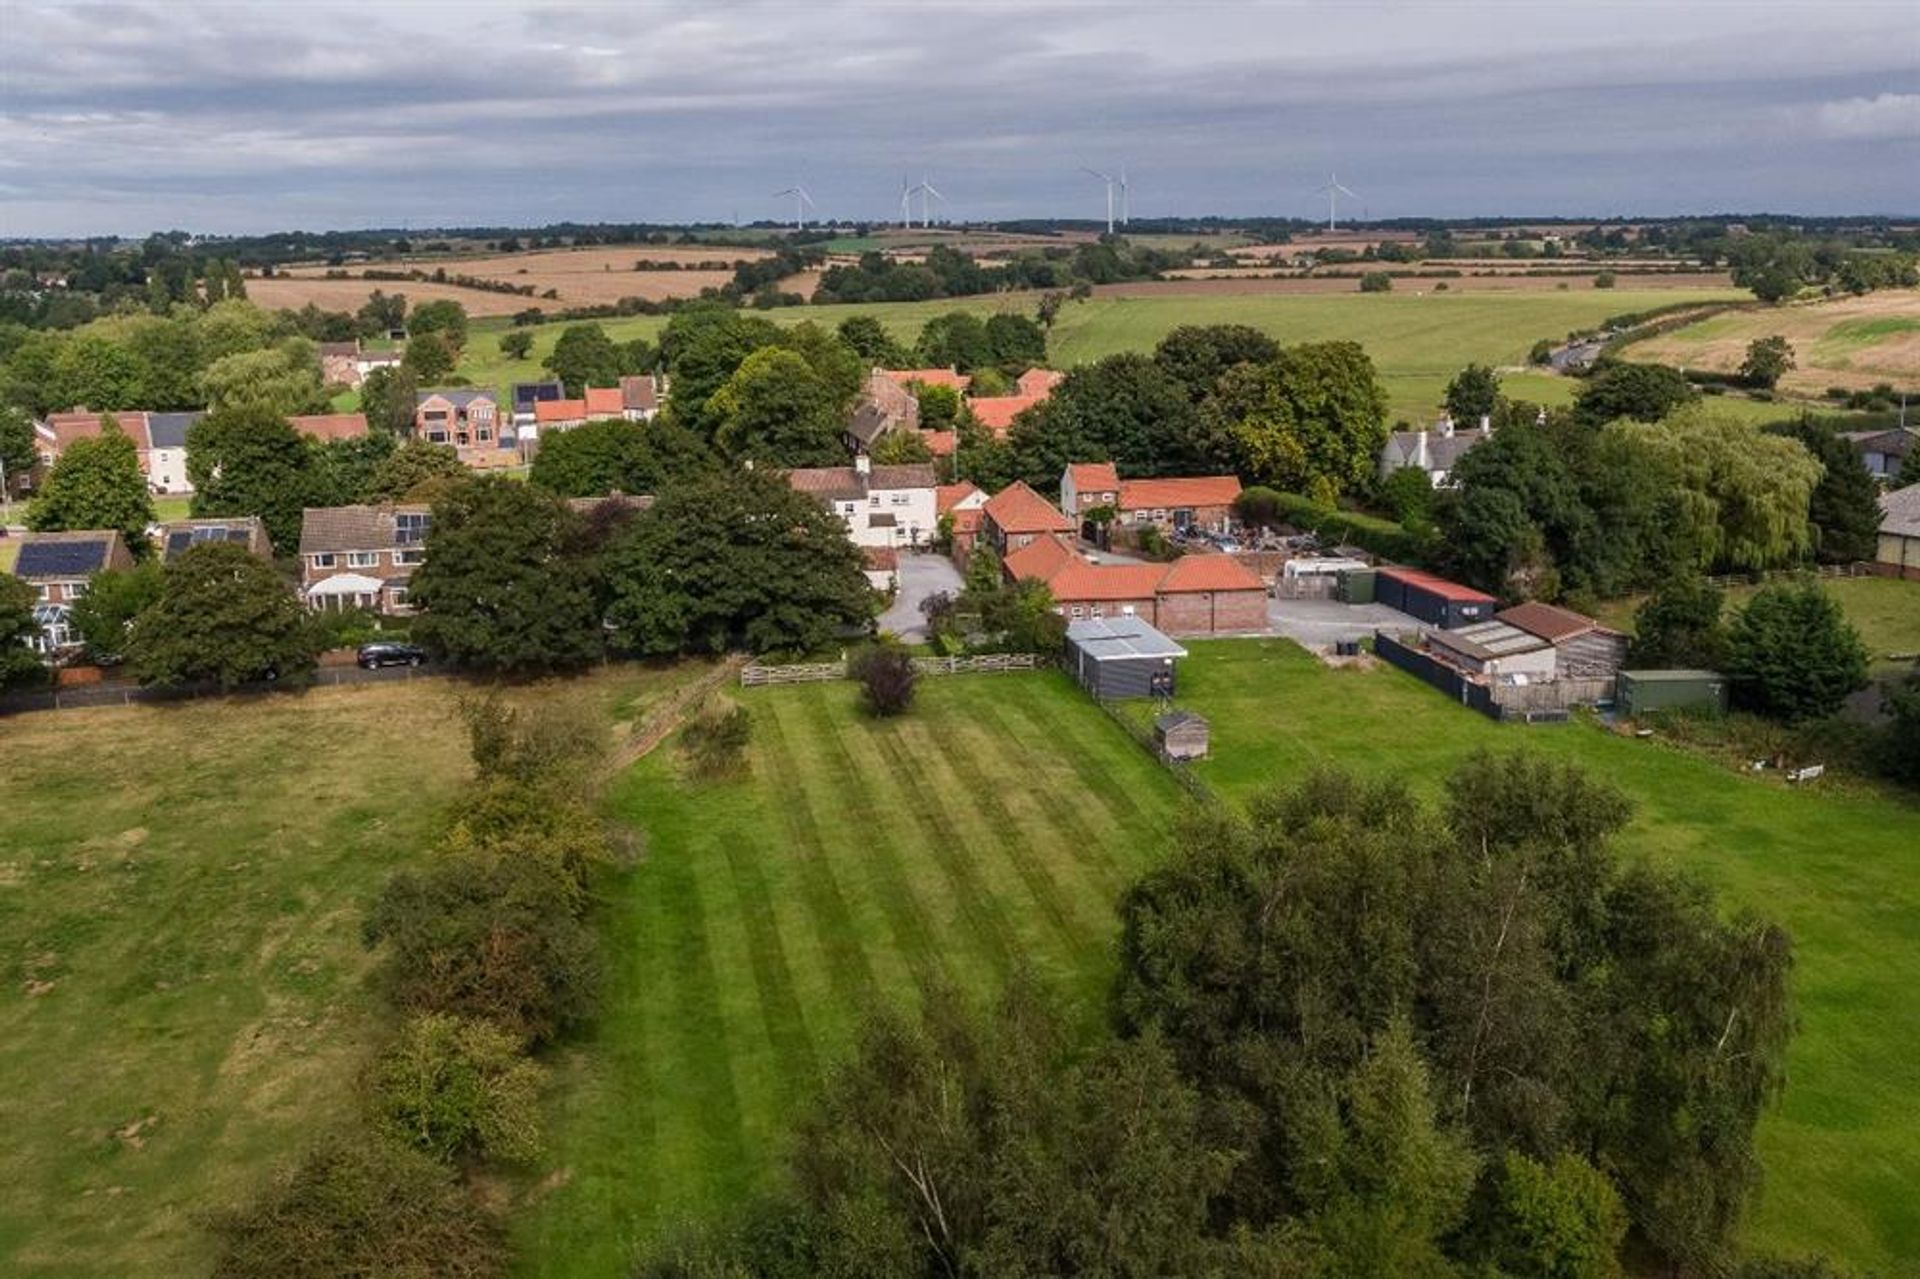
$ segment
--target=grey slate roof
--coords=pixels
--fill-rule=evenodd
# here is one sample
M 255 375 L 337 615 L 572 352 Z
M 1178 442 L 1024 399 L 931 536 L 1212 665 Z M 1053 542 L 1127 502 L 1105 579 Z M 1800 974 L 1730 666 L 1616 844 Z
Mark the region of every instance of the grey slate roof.
M 429 399 L 437 397 L 447 401 L 457 408 L 464 408 L 477 401 L 494 402 L 496 398 L 492 392 L 486 388 L 468 387 L 435 388 L 418 391 L 416 399 L 416 406 L 423 404 Z
M 425 504 L 404 504 L 393 506 L 361 505 L 304 509 L 299 550 L 303 556 L 315 553 L 378 550 L 418 544 L 415 539 L 402 537 L 400 515 L 419 516 L 423 529 L 430 520 L 431 507 Z
M 226 542 L 241 545 L 257 554 L 268 555 L 268 540 L 261 522 L 256 516 L 196 518 L 165 525 L 161 540 L 164 559 L 170 560 L 195 545 L 210 542 Z
M 1491 433 L 1476 429 L 1456 431 L 1449 436 L 1437 431 L 1427 431 L 1427 469 L 1434 471 L 1451 471 L 1462 457 Z M 1411 466 L 1418 450 L 1420 432 L 1391 432 L 1382 452 L 1392 466 Z
M 73 532 L 29 534 L 20 545 L 13 571 L 20 578 L 70 579 L 82 578 L 107 566 L 118 533 L 111 531 L 79 531 Z
M 1188 653 L 1166 635 L 1139 618 L 1123 616 L 1116 618 L 1088 619 L 1070 622 L 1066 639 L 1095 661 L 1137 658 L 1184 658 Z
M 151 447 L 158 449 L 175 448 L 185 448 L 187 432 L 191 426 L 205 416 L 204 411 L 184 412 L 156 412 L 147 414 L 147 424 Z

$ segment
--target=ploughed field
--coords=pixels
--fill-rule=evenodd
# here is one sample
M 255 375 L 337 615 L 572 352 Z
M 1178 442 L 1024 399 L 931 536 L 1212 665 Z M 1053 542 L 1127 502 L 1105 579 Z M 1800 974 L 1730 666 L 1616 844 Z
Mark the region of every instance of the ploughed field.
M 1727 312 L 1629 346 L 1625 353 L 1629 359 L 1653 361 L 1724 373 L 1738 372 L 1751 341 L 1777 335 L 1789 339 L 1797 366 L 1783 377 L 1780 389 L 1791 394 L 1818 396 L 1829 387 L 1865 389 L 1884 382 L 1898 388 L 1920 388 L 1920 290 L 1881 290 L 1858 297 Z

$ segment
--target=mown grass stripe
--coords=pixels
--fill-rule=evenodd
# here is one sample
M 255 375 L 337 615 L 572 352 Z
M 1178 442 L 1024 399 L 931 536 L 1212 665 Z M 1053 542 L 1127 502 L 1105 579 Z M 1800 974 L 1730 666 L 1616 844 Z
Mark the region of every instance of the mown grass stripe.
M 1130 788 L 1115 783 L 1113 766 L 1116 761 L 1116 743 L 1132 753 L 1139 749 L 1114 727 L 1091 717 L 1043 717 L 1030 689 L 1022 689 L 1022 696 L 1007 699 L 1001 704 L 1024 722 L 1026 731 L 1053 739 L 1064 748 L 1051 757 L 1057 761 L 1063 760 L 1085 790 L 1100 800 L 1118 829 L 1138 831 L 1142 822 L 1158 824 L 1159 818 L 1148 816 Z M 1048 679 L 1065 679 L 1061 676 L 1041 675 L 1033 683 Z M 1163 803 L 1155 808 L 1164 814 Z
M 827 858 L 826 845 L 807 800 L 807 791 L 774 706 L 763 702 L 753 720 L 763 749 L 754 754 L 765 765 L 764 779 L 772 791 L 778 819 L 785 828 L 794 854 L 789 862 L 797 868 L 817 944 L 838 1000 L 849 1008 L 862 1005 L 874 987 L 874 975 L 852 911 L 835 878 Z

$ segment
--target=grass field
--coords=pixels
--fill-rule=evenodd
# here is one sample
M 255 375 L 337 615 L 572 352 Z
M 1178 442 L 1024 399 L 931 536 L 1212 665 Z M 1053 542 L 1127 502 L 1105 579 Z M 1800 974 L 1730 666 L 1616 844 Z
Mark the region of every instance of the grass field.
M 1911 984 L 1920 967 L 1920 807 L 1872 793 L 1801 791 L 1735 774 L 1674 747 L 1612 735 L 1587 725 L 1528 728 L 1493 724 L 1391 668 L 1331 670 L 1287 641 L 1190 642 L 1191 658 L 1181 666 L 1181 703 L 1210 717 L 1214 757 L 1198 766 L 1198 773 L 1235 801 L 1323 764 L 1398 775 L 1427 792 L 1475 749 L 1524 747 L 1583 765 L 1622 788 L 1636 803 L 1636 817 L 1620 843 L 1625 853 L 1691 869 L 1719 886 L 1729 907 L 1759 910 L 1789 928 L 1797 945 L 1794 990 L 1802 1027 L 1789 1058 L 1790 1083 L 1784 1104 L 1763 1121 L 1760 1145 L 1769 1180 L 1748 1234 L 1750 1244 L 1797 1253 L 1813 1251 L 1888 1275 L 1910 1273 L 1920 1248 L 1920 1119 L 1920 1007 Z
M 1730 290 L 1620 290 L 1473 295 L 1415 294 L 1302 296 L 1277 294 L 1156 296 L 1148 298 L 1099 297 L 1064 307 L 1049 338 L 1052 363 L 1064 368 L 1122 351 L 1149 351 L 1168 331 L 1182 324 L 1243 323 L 1260 328 L 1284 343 L 1338 339 L 1359 341 L 1373 358 L 1390 398 L 1391 415 L 1417 421 L 1435 414 L 1446 382 L 1468 361 L 1507 366 L 1523 364 L 1534 341 L 1593 326 L 1612 315 L 1685 300 L 1731 300 L 1739 295 Z M 903 341 L 913 341 L 927 318 L 955 309 L 987 314 L 1003 310 L 1031 313 L 1036 301 L 1032 295 L 1004 295 L 933 302 L 787 308 L 766 313 L 779 323 L 817 322 L 831 327 L 852 314 L 873 314 Z M 537 326 L 531 356 L 518 362 L 505 357 L 497 346 L 504 327 L 477 325 L 459 372 L 476 384 L 505 388 L 510 381 L 535 377 L 564 325 Z M 665 317 L 641 316 L 602 322 L 614 339 L 657 338 Z M 1534 389 L 1552 381 L 1571 396 L 1572 383 L 1533 373 L 1522 384 Z
M 614 798 L 617 811 L 646 833 L 646 861 L 622 884 L 611 912 L 610 949 L 620 961 L 598 1039 L 578 1052 L 560 1078 L 551 1192 L 522 1217 L 520 1241 L 527 1271 L 547 1275 L 618 1274 L 632 1247 L 682 1220 L 703 1218 L 766 1183 L 793 1115 L 849 1040 L 858 1010 L 873 997 L 913 1000 L 934 981 L 986 996 L 1024 959 L 1095 1016 L 1109 972 L 1117 893 L 1162 850 L 1177 791 L 1156 765 L 1060 676 L 955 676 L 924 681 L 908 716 L 878 723 L 858 714 L 849 683 L 766 689 L 740 694 L 754 718 L 749 777 L 715 784 L 680 781 L 672 750 L 644 759 Z
M 1627 357 L 1722 372 L 1738 371 L 1750 341 L 1774 335 L 1785 336 L 1793 348 L 1796 366 L 1781 381 L 1783 391 L 1815 397 L 1831 386 L 1859 389 L 1885 382 L 1899 388 L 1920 386 L 1920 290 L 1881 290 L 1865 295 L 1782 307 L 1729 312 L 1629 346 Z
M 1820 586 L 1839 602 L 1851 622 L 1857 628 L 1876 663 L 1884 663 L 1891 655 L 1920 653 L 1920 583 L 1880 577 L 1821 579 Z M 1645 596 L 1637 596 L 1610 601 L 1599 611 L 1602 622 L 1631 634 L 1634 628 L 1634 615 Z M 1730 588 L 1724 593 L 1729 611 L 1749 600 L 1760 587 L 1744 585 Z
M 236 1199 L 352 1110 L 358 1072 L 381 1013 L 362 981 L 368 963 L 358 933 L 367 903 L 394 868 L 423 854 L 467 768 L 464 731 L 452 714 L 462 685 L 435 680 L 320 690 L 256 699 L 46 713 L 0 719 L 0 951 L 7 968 L 0 1025 L 0 1274 L 162 1276 L 203 1273 L 209 1261 L 195 1215 Z M 567 687 L 611 706 L 659 694 L 676 675 L 621 667 Z

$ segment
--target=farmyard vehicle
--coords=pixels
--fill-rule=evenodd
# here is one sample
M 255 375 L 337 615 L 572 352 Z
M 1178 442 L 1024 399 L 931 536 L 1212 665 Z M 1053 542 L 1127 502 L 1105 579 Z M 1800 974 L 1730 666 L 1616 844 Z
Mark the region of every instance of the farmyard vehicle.
M 420 666 L 427 658 L 426 651 L 417 645 L 393 642 L 379 642 L 363 645 L 358 651 L 357 661 L 362 668 L 371 669 L 388 666 L 403 665 L 415 667 Z

